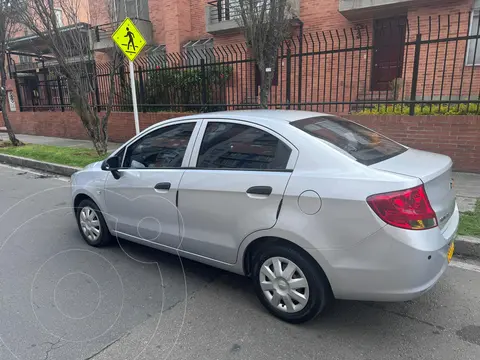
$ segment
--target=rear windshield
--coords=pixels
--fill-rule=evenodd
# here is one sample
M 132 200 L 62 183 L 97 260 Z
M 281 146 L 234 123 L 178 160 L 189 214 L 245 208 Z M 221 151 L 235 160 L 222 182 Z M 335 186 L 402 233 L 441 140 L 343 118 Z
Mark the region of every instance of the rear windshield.
M 348 120 L 334 116 L 320 116 L 318 117 L 308 118 L 292 122 L 292 125 L 313 136 L 336 146 L 352 156 L 359 162 L 365 165 L 369 165 L 377 163 L 398 155 L 407 150 L 405 147 L 394 142 L 375 132 Z

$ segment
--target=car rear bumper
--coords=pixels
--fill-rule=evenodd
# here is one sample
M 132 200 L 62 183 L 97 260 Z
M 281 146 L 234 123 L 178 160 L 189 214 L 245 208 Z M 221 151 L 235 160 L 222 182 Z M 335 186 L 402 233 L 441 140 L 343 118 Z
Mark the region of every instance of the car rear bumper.
M 328 261 L 328 270 L 325 269 L 336 298 L 342 299 L 376 301 L 403 301 L 410 300 L 421 295 L 433 287 L 448 267 L 447 253 L 456 235 L 459 222 L 459 213 L 457 205 L 453 214 L 442 230 L 438 228 L 420 231 L 404 230 L 387 225 L 372 235 L 355 245 L 346 249 L 320 251 L 319 258 Z

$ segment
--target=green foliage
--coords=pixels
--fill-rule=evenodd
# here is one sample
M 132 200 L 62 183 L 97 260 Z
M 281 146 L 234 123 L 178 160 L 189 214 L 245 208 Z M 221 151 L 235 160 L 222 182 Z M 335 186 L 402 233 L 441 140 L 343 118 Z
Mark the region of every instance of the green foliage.
M 461 214 L 459 227 L 458 232 L 459 235 L 472 236 L 480 236 L 480 200 L 478 200 L 475 207 L 474 211 L 466 212 Z
M 180 69 L 162 68 L 145 72 L 144 82 L 143 109 L 150 112 L 155 111 L 165 111 L 174 110 L 179 111 L 198 112 L 205 110 L 202 104 L 202 96 L 203 86 L 205 86 L 206 104 L 220 104 L 216 107 L 208 106 L 209 111 L 221 110 L 226 102 L 225 95 L 225 88 L 227 83 L 232 76 L 233 70 L 231 66 L 216 64 L 216 65 L 205 65 L 205 79 L 202 78 L 202 72 L 200 67 L 184 68 Z
M 91 149 L 74 147 L 63 147 L 47 145 L 28 144 L 18 147 L 11 146 L 10 143 L 5 142 L 0 144 L 0 153 L 23 157 L 43 161 L 72 166 L 83 167 L 93 162 L 102 160 L 105 158 L 98 155 L 95 150 Z
M 480 115 L 480 104 L 467 104 L 463 103 L 461 104 L 452 104 L 416 105 L 414 113 L 416 115 Z M 375 105 L 371 108 L 360 111 L 356 114 L 363 115 L 409 115 L 410 111 L 410 106 L 407 104 L 397 104 L 393 105 Z

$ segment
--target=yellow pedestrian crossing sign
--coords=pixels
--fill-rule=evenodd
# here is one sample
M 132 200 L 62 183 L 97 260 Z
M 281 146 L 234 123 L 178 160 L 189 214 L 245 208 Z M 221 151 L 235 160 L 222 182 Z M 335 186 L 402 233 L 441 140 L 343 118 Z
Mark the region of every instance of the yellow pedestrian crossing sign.
M 146 40 L 145 40 L 140 32 L 130 18 L 126 18 L 122 23 L 115 31 L 112 36 L 113 40 L 129 60 L 133 62 L 138 55 L 146 44 Z

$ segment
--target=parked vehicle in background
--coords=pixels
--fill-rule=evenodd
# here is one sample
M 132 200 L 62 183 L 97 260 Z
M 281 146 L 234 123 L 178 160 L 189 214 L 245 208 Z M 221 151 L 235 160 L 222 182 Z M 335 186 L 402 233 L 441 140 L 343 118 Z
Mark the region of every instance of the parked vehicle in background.
M 169 120 L 150 127 L 124 145 L 103 162 L 92 164 L 72 176 L 72 197 L 79 229 L 86 242 L 93 246 L 102 246 L 116 236 L 250 277 L 261 302 L 274 315 L 288 322 L 299 323 L 313 318 L 331 304 L 334 298 L 379 301 L 402 301 L 414 298 L 429 290 L 439 280 L 452 256 L 459 215 L 452 183 L 452 161 L 446 156 L 408 148 L 356 123 L 331 115 L 312 112 L 256 110 L 201 114 Z

